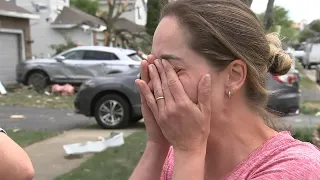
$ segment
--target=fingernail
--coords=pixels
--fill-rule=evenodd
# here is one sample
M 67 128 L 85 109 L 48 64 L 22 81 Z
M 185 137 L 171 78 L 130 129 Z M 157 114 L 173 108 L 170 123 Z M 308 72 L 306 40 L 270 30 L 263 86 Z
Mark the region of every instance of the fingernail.
M 211 82 L 211 78 L 210 74 L 206 74 L 204 78 L 204 82 L 206 86 L 210 86 Z
M 160 61 L 159 63 L 159 59 L 157 59 L 156 61 L 155 59 L 155 64 L 158 65 L 159 65 Z

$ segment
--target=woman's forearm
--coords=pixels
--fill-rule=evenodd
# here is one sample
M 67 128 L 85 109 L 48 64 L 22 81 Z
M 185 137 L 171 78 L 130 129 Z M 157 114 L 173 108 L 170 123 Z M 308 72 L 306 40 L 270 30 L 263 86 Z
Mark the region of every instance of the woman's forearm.
M 188 152 L 174 151 L 174 167 L 173 180 L 182 180 L 180 179 L 187 180 L 202 180 L 204 179 L 205 169 L 205 164 L 206 148 L 204 148 L 199 151 L 195 152 Z
M 34 173 L 34 169 L 31 161 L 29 157 L 23 149 L 18 145 L 9 137 L 5 134 L 4 133 L 0 133 L 0 156 L 1 162 L 0 175 L 0 179 L 3 180 L 15 179 L 16 180 L 29 180 L 33 179 Z
M 163 167 L 164 162 L 167 156 L 168 150 L 169 150 L 169 146 L 163 145 L 165 146 L 160 146 L 160 145 L 149 142 L 148 142 L 146 146 L 146 148 L 137 166 L 132 174 L 130 178 L 130 180 L 141 180 L 160 179 L 161 174 Z

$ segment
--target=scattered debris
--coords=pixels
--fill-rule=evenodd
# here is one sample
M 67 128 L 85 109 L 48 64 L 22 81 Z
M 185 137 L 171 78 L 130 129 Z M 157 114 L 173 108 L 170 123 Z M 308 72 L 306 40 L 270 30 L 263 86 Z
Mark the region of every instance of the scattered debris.
M 108 137 L 98 137 L 99 140 L 97 141 L 88 141 L 84 143 L 79 143 L 73 144 L 63 145 L 63 147 L 65 151 L 67 156 L 71 156 L 72 157 L 87 153 L 92 153 L 101 152 L 110 147 L 116 147 L 120 146 L 124 144 L 124 140 L 123 133 L 118 133 L 112 132 L 110 136 Z
M 16 132 L 18 132 L 22 129 L 13 129 L 14 134 Z
M 7 91 L 3 85 L 1 81 L 0 82 L 0 94 L 4 95 L 7 94 Z
M 45 91 L 44 94 L 49 95 L 47 96 L 52 95 L 47 91 Z
M 24 119 L 26 117 L 23 115 L 11 115 L 10 118 L 13 119 Z

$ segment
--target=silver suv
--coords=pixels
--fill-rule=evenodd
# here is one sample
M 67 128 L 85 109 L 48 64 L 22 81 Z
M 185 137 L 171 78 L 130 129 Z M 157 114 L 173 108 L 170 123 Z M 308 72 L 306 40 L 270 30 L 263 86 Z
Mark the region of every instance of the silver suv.
M 137 54 L 137 52 L 133 50 L 112 47 L 92 46 L 80 46 L 61 53 L 51 58 L 43 59 L 37 59 L 24 61 L 18 64 L 16 68 L 16 80 L 20 83 L 27 85 L 32 85 L 37 90 L 43 90 L 48 85 L 54 83 L 61 83 L 80 84 L 86 80 L 90 79 L 97 76 L 102 77 L 108 74 L 124 72 L 135 68 L 139 68 L 141 59 Z

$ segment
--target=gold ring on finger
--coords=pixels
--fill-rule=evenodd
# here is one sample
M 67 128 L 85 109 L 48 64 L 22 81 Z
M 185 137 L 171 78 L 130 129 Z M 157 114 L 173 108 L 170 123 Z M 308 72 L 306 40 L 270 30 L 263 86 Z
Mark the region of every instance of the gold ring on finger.
M 156 98 L 156 102 L 157 101 L 161 99 L 165 99 L 165 98 L 161 96 L 161 97 Z

